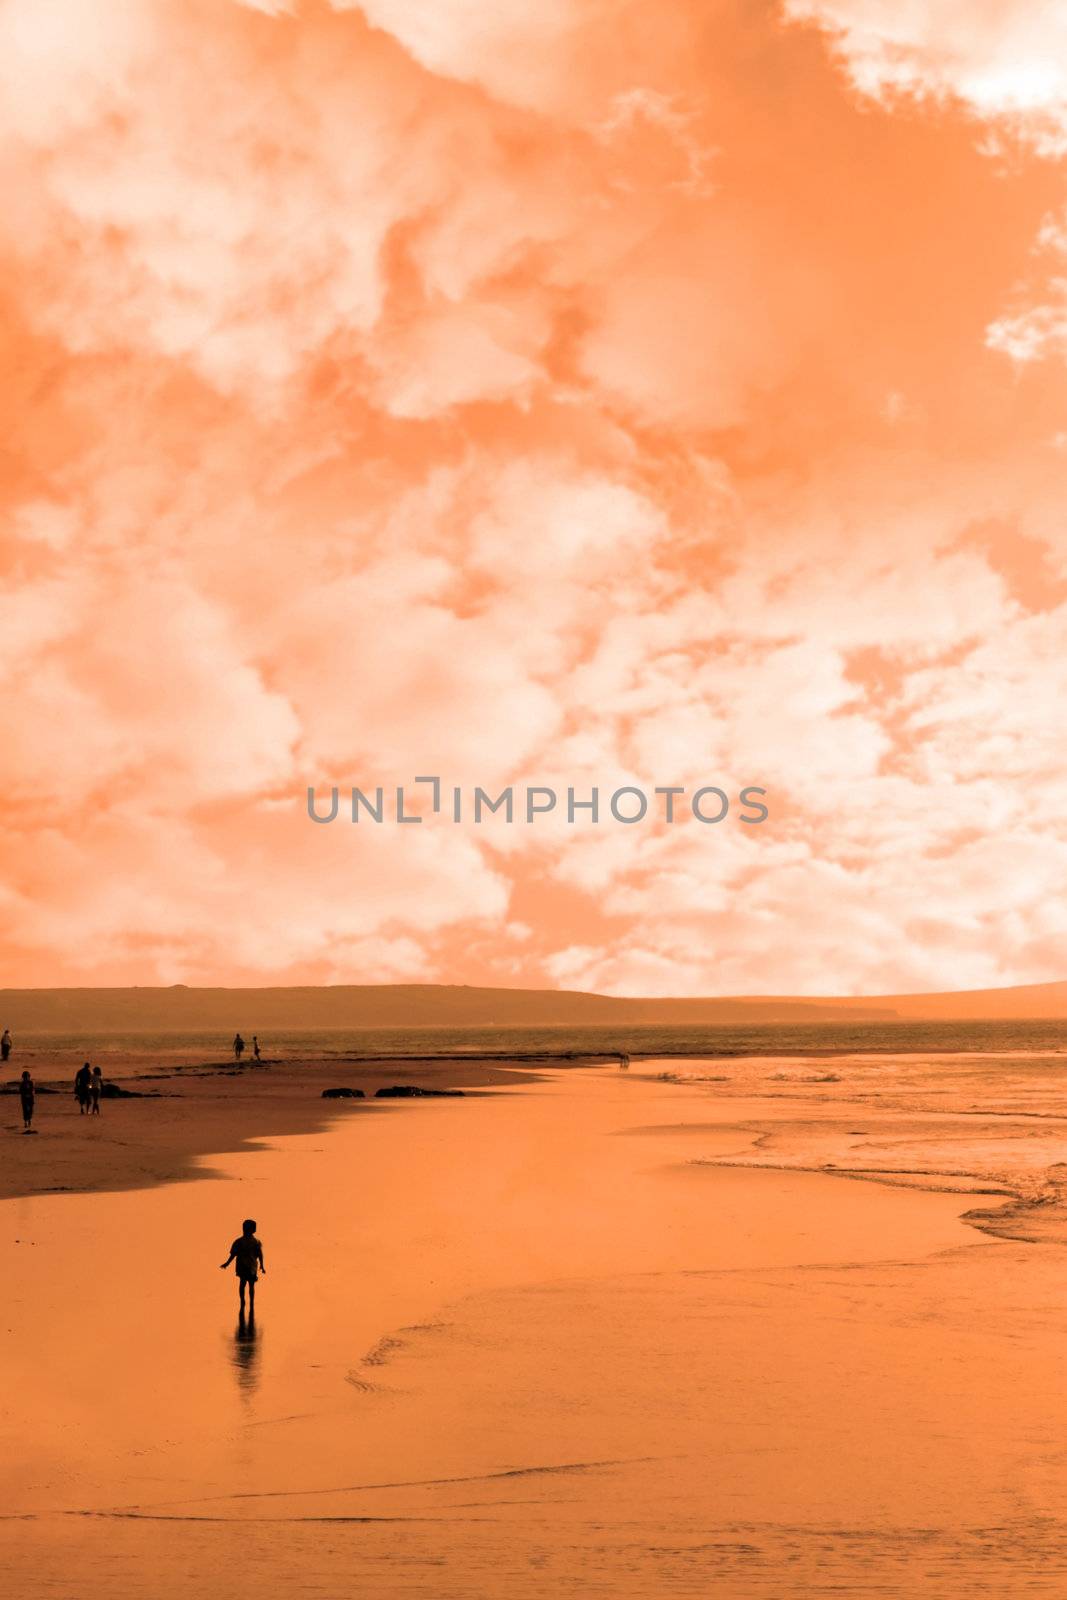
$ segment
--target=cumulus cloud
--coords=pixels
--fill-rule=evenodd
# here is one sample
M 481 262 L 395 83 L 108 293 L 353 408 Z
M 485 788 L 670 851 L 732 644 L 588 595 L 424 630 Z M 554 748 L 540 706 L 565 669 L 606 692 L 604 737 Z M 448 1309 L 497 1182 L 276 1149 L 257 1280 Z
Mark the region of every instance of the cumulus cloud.
M 1046 215 L 1034 245 L 1032 266 L 1013 294 L 1014 305 L 989 324 L 985 339 L 990 348 L 1008 357 L 1020 368 L 1047 358 L 1067 358 L 1067 213 L 1057 212 Z
M 393 35 L 424 68 L 437 75 L 482 83 L 504 99 L 535 102 L 551 90 L 559 75 L 560 57 L 565 55 L 582 12 L 591 9 L 573 0 L 549 0 L 533 9 L 523 0 L 503 0 L 490 8 L 475 0 L 330 0 L 338 11 L 360 10 L 375 27 Z
M 997 0 L 991 5 L 971 0 L 784 0 L 783 13 L 791 20 L 815 23 L 828 31 L 857 89 L 874 97 L 910 96 L 955 100 L 981 118 L 1002 118 L 1047 151 L 1058 150 L 1067 134 L 1067 12 L 1059 5 L 1036 7 L 1025 0 Z
M 1067 795 L 1056 747 L 1067 565 L 1054 452 L 1063 394 L 1019 387 L 1063 332 L 1012 280 L 1036 233 L 1053 260 L 1062 243 L 1029 149 L 1019 190 L 992 178 L 972 136 L 974 115 L 1052 128 L 1060 90 L 1026 75 L 1031 27 L 1008 6 L 997 48 L 981 17 L 935 33 L 920 8 L 808 3 L 742 23 L 730 8 L 563 0 L 541 7 L 390 0 L 313 7 L 256 0 L 7 0 L 0 8 L 5 353 L 10 355 L 3 507 L 4 928 L 10 981 L 522 981 L 654 993 L 921 988 L 1055 977 L 1067 961 Z M 769 790 L 769 824 L 570 824 L 561 808 L 542 824 L 310 825 L 303 811 L 306 784 L 393 788 L 423 773 L 471 786 L 639 787 L 760 784 Z M 870 122 L 840 72 L 814 64 L 802 19 L 817 21 L 867 96 L 936 100 L 938 117 Z
M 1038 7 L 1021 0 L 1000 0 L 988 6 L 965 0 L 784 0 L 783 13 L 789 20 L 813 24 L 825 31 L 857 92 L 891 107 L 907 100 L 959 107 L 985 128 L 988 154 L 1003 155 L 1006 141 L 1020 141 L 1045 158 L 1061 158 L 1067 151 L 1067 8 L 1058 4 Z M 990 320 L 985 338 L 989 347 L 1020 365 L 1067 354 L 1067 282 L 1061 269 L 1065 251 L 1062 224 L 1054 217 L 1043 224 L 1036 241 L 1039 252 L 1059 258 L 1049 275 L 1014 290 L 1015 305 Z

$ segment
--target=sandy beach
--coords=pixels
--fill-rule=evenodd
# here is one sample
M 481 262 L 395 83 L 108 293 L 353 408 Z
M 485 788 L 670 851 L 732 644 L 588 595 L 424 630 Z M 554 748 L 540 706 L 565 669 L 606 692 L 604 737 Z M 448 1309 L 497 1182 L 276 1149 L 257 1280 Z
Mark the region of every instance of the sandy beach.
M 17 1095 L 0 1097 L 0 1119 L 7 1112 L 0 1172 L 0 1199 L 31 1194 L 137 1188 L 187 1178 L 204 1170 L 201 1158 L 242 1149 L 246 1142 L 325 1128 L 337 1114 L 337 1105 L 322 1099 L 322 1090 L 338 1087 L 357 1089 L 372 1102 L 379 1089 L 402 1083 L 432 1091 L 458 1088 L 469 1092 L 516 1079 L 525 1069 L 480 1061 L 458 1062 L 395 1059 L 356 1065 L 313 1055 L 295 1062 L 236 1068 L 232 1061 L 207 1060 L 184 1065 L 160 1065 L 151 1052 L 125 1056 L 107 1076 L 131 1097 L 104 1101 L 100 1128 L 85 1127 L 71 1089 L 73 1066 L 46 1046 L 35 1051 L 34 1074 L 39 1093 L 36 1117 L 37 1139 L 22 1139 Z M 13 1089 L 17 1074 L 8 1074 L 7 1087 Z M 48 1140 L 45 1151 L 38 1148 L 42 1136 Z
M 210 1062 L 128 1086 L 161 1090 L 160 1098 L 112 1101 L 89 1127 L 69 1096 L 41 1096 L 37 1138 L 14 1134 L 16 1104 L 7 1098 L 0 1236 L 5 1285 L 0 1585 L 16 1596 L 159 1597 L 359 1594 L 514 1600 L 544 1596 L 1059 1595 L 1067 1581 L 1067 1405 L 1061 1373 L 1066 1322 L 1059 1238 L 1006 1237 L 973 1213 L 1056 1216 L 1056 1195 L 1023 1191 L 1039 1138 L 1054 1147 L 1064 1127 L 1048 1081 L 1043 1122 L 1025 1105 L 974 1116 L 980 1069 L 928 1104 L 912 1065 L 792 1062 L 510 1069 L 499 1063 L 306 1063 L 234 1074 Z M 218 1266 L 243 1216 L 256 1216 L 267 1257 L 254 1337 L 237 1327 L 235 1283 Z M 464 1097 L 375 1103 L 373 1089 L 397 1081 L 467 1089 Z M 322 1101 L 321 1088 L 347 1083 L 369 1092 L 366 1102 Z

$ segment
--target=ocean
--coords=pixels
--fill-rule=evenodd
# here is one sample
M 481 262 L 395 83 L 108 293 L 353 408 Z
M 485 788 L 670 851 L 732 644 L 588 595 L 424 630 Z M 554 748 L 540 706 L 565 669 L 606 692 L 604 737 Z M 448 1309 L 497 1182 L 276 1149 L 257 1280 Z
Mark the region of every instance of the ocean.
M 506 1058 L 629 1056 L 729 1058 L 751 1056 L 909 1055 L 914 1053 L 1061 1056 L 1067 1054 L 1067 1021 L 974 1021 L 815 1023 L 606 1027 L 510 1027 L 377 1029 L 280 1032 L 259 1038 L 264 1059 L 295 1063 L 302 1058 L 352 1060 L 386 1057 L 402 1059 L 448 1056 Z M 231 1060 L 232 1034 L 192 1033 L 27 1033 L 17 1036 L 10 1066 L 66 1056 L 154 1059 L 163 1065 Z M 234 1020 L 250 1047 L 256 1019 L 237 1016 Z

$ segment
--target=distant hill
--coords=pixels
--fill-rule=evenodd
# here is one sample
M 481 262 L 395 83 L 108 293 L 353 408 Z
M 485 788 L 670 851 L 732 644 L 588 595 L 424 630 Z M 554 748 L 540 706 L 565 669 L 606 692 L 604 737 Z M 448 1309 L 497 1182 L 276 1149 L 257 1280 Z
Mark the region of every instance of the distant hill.
M 859 998 L 744 997 L 642 999 L 613 997 L 574 991 L 415 985 L 235 988 L 81 988 L 0 990 L 0 1024 L 17 1032 L 100 1033 L 245 1031 L 436 1027 L 641 1026 L 975 1019 L 1067 1019 L 1067 982 L 980 991 Z

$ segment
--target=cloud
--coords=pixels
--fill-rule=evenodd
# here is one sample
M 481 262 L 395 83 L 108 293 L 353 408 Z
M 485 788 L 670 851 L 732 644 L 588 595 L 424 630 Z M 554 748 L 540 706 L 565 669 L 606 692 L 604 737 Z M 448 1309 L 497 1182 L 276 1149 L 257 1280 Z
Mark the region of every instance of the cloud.
M 869 96 L 891 100 L 896 96 L 955 100 L 979 118 L 1002 119 L 1049 154 L 1059 150 L 1067 133 L 1067 15 L 1060 6 L 1037 8 L 1023 0 L 998 0 L 992 5 L 975 4 L 975 0 L 784 0 L 783 13 L 789 20 L 813 23 L 827 31 L 857 90 Z
M 991 348 L 1006 355 L 1016 363 L 1024 364 L 1048 357 L 1067 357 L 1067 279 L 1054 279 L 1047 288 L 1057 296 L 1054 302 L 1036 305 L 1012 315 L 1001 316 L 991 323 L 987 331 L 987 342 Z
M 373 26 L 394 36 L 419 64 L 435 75 L 482 83 L 492 92 L 507 100 L 537 103 L 553 83 L 582 14 L 594 8 L 569 0 L 549 0 L 533 9 L 523 0 L 503 0 L 489 8 L 475 0 L 330 0 L 337 11 L 360 10 Z
M 998 0 L 994 5 L 978 5 L 972 0 L 907 0 L 785 0 L 783 15 L 793 21 L 815 24 L 828 35 L 833 51 L 859 93 L 892 108 L 910 101 L 960 107 L 986 129 L 985 146 L 990 156 L 1002 156 L 1013 141 L 1021 141 L 1046 158 L 1059 159 L 1067 152 L 1067 10 L 1061 5 L 1036 7 L 1021 0 Z M 1047 217 L 1037 236 L 1036 250 L 1054 263 L 1048 277 L 1013 290 L 1014 307 L 990 319 L 986 332 L 987 347 L 1021 365 L 1067 354 L 1067 285 L 1062 269 L 1065 247 L 1061 220 Z
M 850 83 L 782 15 L 678 4 L 334 4 L 11 0 L 1 8 L 5 285 L 0 330 L 10 373 L 2 493 L 5 953 L 10 981 L 558 981 L 625 992 L 834 991 L 1034 980 L 1064 969 L 1067 797 L 1056 747 L 1067 565 L 1054 437 L 1064 414 L 1057 364 L 1030 359 L 1059 350 L 1056 304 L 1019 275 L 1057 263 L 1062 233 L 1038 156 L 1059 91 L 992 90 L 992 33 L 980 16 L 936 38 L 917 8 L 792 7 L 829 29 Z M 310 825 L 303 812 L 305 785 L 402 784 L 425 772 L 471 788 L 702 785 L 767 787 L 768 825 L 569 825 L 562 808 L 541 824 Z M 1035 130 L 1012 179 L 975 149 L 974 118 L 1024 116 Z M 1028 24 L 1008 11 L 1004 60 L 1024 61 Z M 856 84 L 891 110 L 875 118 L 857 107 Z M 925 97 L 936 117 L 896 114 Z
M 1043 222 L 1033 249 L 1033 261 L 1023 281 L 1014 288 L 1012 308 L 992 321 L 985 332 L 988 347 L 1007 357 L 1021 369 L 1035 362 L 1067 356 L 1067 214 L 1061 211 L 1048 214 Z
M 33 803 L 49 815 L 57 808 L 76 807 L 95 795 L 104 806 L 133 790 L 144 807 L 170 810 L 237 795 L 251 795 L 292 778 L 291 748 L 299 728 L 285 699 L 267 689 L 259 675 L 234 649 L 224 616 L 178 578 L 159 575 L 106 582 L 97 574 L 68 575 L 61 602 L 54 582 L 17 588 L 7 597 L 16 619 L 49 613 L 53 626 L 31 647 L 32 625 L 22 630 L 22 651 L 6 658 L 3 673 L 6 699 L 5 740 L 12 767 L 7 790 L 13 802 Z

